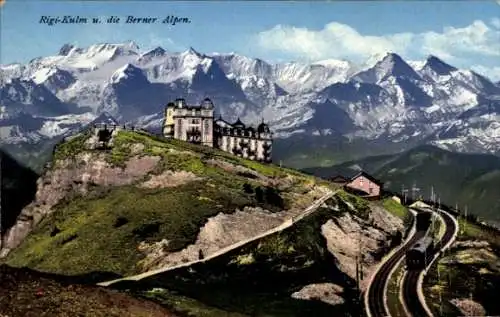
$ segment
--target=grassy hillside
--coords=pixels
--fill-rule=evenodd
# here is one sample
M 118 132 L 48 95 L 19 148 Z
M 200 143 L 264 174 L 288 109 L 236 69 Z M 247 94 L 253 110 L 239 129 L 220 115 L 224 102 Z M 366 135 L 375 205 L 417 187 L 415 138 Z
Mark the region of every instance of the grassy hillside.
M 121 186 L 98 186 L 90 183 L 85 194 L 74 192 L 69 194 L 53 208 L 54 212 L 45 218 L 41 222 L 22 244 L 8 256 L 6 263 L 15 267 L 24 266 L 43 271 L 65 274 L 80 274 L 92 272 L 110 272 L 127 275 L 141 271 L 137 264 L 145 255 L 138 250 L 138 244 L 143 241 L 153 242 L 165 239 L 169 242 L 165 251 L 177 251 L 194 242 L 200 229 L 208 219 L 221 212 L 231 213 L 246 206 L 258 206 L 271 211 L 279 211 L 308 201 L 301 201 L 314 184 L 323 182 L 310 176 L 272 165 L 266 165 L 236 157 L 223 152 L 174 140 L 169 141 L 140 133 L 123 131 L 116 138 L 114 148 L 107 152 L 85 151 L 82 147 L 89 136 L 86 132 L 56 147 L 52 169 L 76 168 L 82 163 L 81 156 L 84 151 L 93 157 L 90 161 L 100 160 L 116 167 L 124 167 L 132 157 L 143 157 L 160 156 L 160 160 L 152 172 L 132 184 Z M 139 185 L 168 170 L 189 172 L 197 176 L 196 180 L 165 188 L 147 188 Z M 72 162 L 69 166 L 61 165 L 64 160 Z M 220 168 L 222 162 L 231 168 Z M 210 164 L 214 161 L 220 165 Z
M 492 155 L 454 153 L 431 146 L 421 146 L 403 153 L 390 156 L 369 157 L 358 161 L 348 162 L 337 166 L 313 168 L 305 170 L 318 176 L 327 177 L 343 171 L 347 168 L 357 165 L 385 182 L 386 189 L 397 192 L 401 191 L 402 184 L 408 189 L 414 184 L 421 189 L 420 194 L 429 200 L 432 185 L 443 203 L 453 206 L 457 203 L 462 211 L 466 204 L 470 213 L 474 213 L 483 219 L 500 223 L 500 195 L 498 189 L 500 185 L 500 158 Z

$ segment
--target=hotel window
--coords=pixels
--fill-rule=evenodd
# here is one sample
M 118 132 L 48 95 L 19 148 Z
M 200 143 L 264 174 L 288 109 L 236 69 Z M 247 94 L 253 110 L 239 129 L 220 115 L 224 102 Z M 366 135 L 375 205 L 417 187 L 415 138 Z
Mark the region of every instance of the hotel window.
M 178 124 L 177 131 L 178 137 L 181 137 L 182 133 L 182 119 L 178 119 Z
M 369 189 L 369 194 L 373 194 L 373 189 L 371 186 Z
M 204 129 L 205 135 L 209 135 L 210 133 L 210 125 L 208 120 L 205 120 L 204 123 Z
M 359 182 L 361 187 L 362 185 L 363 187 L 363 182 L 364 184 L 362 177 Z

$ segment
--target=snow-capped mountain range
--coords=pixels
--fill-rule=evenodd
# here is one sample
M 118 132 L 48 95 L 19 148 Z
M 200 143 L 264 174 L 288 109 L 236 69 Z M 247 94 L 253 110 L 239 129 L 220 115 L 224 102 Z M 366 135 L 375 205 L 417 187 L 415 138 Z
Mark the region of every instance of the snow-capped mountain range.
M 235 54 L 202 54 L 192 48 L 183 52 L 171 52 L 160 47 L 144 52 L 133 42 L 117 44 L 97 44 L 83 49 L 65 44 L 56 56 L 37 57 L 26 64 L 0 65 L 0 138 L 3 143 L 36 142 L 65 135 L 91 122 L 104 112 L 121 121 L 155 129 L 159 128 L 164 105 L 173 98 L 184 97 L 191 103 L 200 102 L 205 96 L 212 99 L 219 113 L 231 120 L 238 118 L 254 124 L 262 118 L 269 121 L 278 138 L 288 138 L 295 135 L 315 137 L 332 135 L 340 135 L 348 139 L 385 140 L 394 143 L 416 142 L 433 144 L 453 151 L 499 153 L 500 135 L 500 84 L 470 70 L 458 69 L 433 56 L 424 61 L 405 61 L 393 52 L 358 65 L 342 60 L 327 60 L 309 64 L 292 62 L 276 64 Z

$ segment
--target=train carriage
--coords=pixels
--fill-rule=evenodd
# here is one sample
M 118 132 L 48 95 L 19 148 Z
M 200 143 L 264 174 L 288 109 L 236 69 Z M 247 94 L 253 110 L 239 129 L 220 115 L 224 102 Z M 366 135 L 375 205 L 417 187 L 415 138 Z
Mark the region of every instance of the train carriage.
M 407 268 L 411 270 L 414 269 L 424 269 L 430 261 L 433 254 L 434 248 L 434 242 L 432 237 L 425 237 L 417 241 L 415 245 L 406 252 L 406 262 Z

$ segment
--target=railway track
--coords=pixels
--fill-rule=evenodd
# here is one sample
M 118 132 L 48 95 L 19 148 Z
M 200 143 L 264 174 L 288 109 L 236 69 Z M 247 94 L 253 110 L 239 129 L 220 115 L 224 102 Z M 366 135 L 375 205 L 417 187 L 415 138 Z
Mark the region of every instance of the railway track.
M 426 231 L 416 231 L 411 239 L 388 259 L 380 268 L 377 272 L 368 290 L 368 304 L 369 312 L 368 316 L 373 317 L 384 317 L 389 316 L 389 312 L 386 309 L 384 302 L 386 287 L 387 282 L 390 276 L 391 271 L 396 264 L 403 258 L 406 252 L 416 241 L 425 236 Z
M 420 270 L 409 270 L 405 275 L 403 281 L 402 288 L 404 305 L 409 313 L 414 317 L 422 317 L 429 316 L 429 314 L 426 310 L 421 301 L 418 292 L 418 281 L 425 268 Z M 451 217 L 446 213 L 440 213 L 445 223 L 446 229 L 444 234 L 437 246 L 440 252 L 443 246 L 447 245 L 453 238 L 455 230 L 455 223 Z M 435 255 L 435 252 L 430 258 L 432 259 Z

